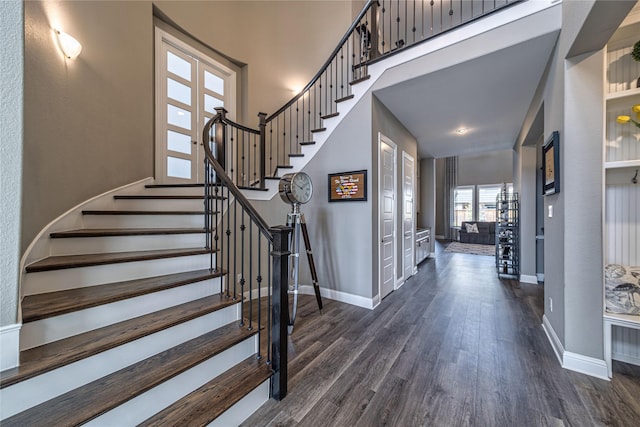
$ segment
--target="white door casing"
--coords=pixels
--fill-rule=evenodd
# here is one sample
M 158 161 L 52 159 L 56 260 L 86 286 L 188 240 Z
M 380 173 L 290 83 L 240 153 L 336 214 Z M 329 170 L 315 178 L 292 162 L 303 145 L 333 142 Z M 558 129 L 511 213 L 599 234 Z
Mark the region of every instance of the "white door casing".
M 394 290 L 396 279 L 396 210 L 395 205 L 396 183 L 396 158 L 397 146 L 390 140 L 379 132 L 379 207 L 380 235 L 379 258 L 379 289 L 380 300 Z
M 413 157 L 407 153 L 403 151 L 402 156 L 403 196 L 403 259 L 403 282 L 414 274 L 415 268 L 415 234 L 415 208 L 414 199 L 415 177 L 415 162 Z
M 221 64 L 184 42 L 156 27 L 156 181 L 160 183 L 189 183 L 204 182 L 204 152 L 201 133 L 205 123 L 215 114 L 215 107 L 224 107 L 228 112 L 228 117 L 233 119 L 235 115 L 235 72 Z

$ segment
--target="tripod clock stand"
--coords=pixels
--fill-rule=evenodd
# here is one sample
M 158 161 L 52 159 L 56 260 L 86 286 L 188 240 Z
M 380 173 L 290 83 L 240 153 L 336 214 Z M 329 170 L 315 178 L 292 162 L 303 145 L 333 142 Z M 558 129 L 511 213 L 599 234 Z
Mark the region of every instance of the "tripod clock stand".
M 310 177 L 304 172 L 286 174 L 279 180 L 279 192 L 282 200 L 292 206 L 292 211 L 287 214 L 287 225 L 293 229 L 291 237 L 291 271 L 289 289 L 289 293 L 293 294 L 293 302 L 289 318 L 288 333 L 292 333 L 297 313 L 297 308 L 299 284 L 300 235 L 302 234 L 304 241 L 316 298 L 319 309 L 322 310 L 322 302 L 318 284 L 317 275 L 306 224 L 304 216 L 300 211 L 300 205 L 308 202 L 311 198 L 313 191 L 313 187 Z

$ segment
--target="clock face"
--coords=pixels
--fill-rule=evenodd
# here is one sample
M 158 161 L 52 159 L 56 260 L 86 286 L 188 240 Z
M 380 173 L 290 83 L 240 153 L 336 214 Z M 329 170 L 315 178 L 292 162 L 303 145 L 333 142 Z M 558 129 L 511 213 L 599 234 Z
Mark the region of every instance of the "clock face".
M 291 183 L 291 187 L 290 191 L 292 196 L 295 201 L 303 204 L 306 203 L 311 199 L 313 190 L 312 185 L 311 178 L 305 173 L 301 172 L 295 174 L 292 179 Z
M 303 204 L 308 202 L 311 198 L 313 190 L 311 179 L 307 174 L 303 172 L 286 174 L 281 178 L 279 185 L 279 190 L 282 200 L 287 203 L 296 203 Z

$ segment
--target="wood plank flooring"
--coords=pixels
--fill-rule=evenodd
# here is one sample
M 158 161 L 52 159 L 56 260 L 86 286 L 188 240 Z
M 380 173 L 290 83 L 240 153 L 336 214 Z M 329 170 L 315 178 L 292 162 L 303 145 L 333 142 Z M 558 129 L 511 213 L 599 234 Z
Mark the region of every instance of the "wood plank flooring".
M 640 426 L 640 367 L 614 362 L 614 379 L 609 382 L 562 369 L 541 327 L 544 299 L 542 286 L 497 279 L 493 257 L 447 253 L 438 245 L 438 256 L 421 264 L 419 273 L 390 295 L 373 311 L 325 299 L 323 313 L 319 314 L 314 296 L 301 296 L 295 328 L 289 343 L 289 389 L 287 397 L 281 402 L 270 400 L 244 422 L 243 426 L 608 426 Z

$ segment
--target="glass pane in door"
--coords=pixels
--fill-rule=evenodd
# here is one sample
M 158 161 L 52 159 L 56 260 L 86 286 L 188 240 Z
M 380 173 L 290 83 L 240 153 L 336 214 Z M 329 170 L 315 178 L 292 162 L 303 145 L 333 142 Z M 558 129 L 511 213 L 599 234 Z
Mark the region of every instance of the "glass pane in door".
M 176 55 L 171 52 L 167 52 L 167 70 L 172 73 L 183 78 L 188 81 L 191 81 L 191 64 L 185 60 Z
M 169 124 L 180 127 L 187 130 L 191 130 L 191 112 L 169 104 L 167 106 L 167 120 Z
M 224 101 L 216 98 L 212 96 L 205 94 L 204 97 L 205 111 L 211 113 L 215 114 L 216 113 L 215 108 L 218 107 L 223 107 L 224 105 Z
M 170 156 L 167 156 L 167 175 L 170 177 L 182 178 L 187 179 L 191 179 L 191 161 Z
M 167 134 L 167 149 L 169 150 L 186 154 L 191 154 L 192 142 L 190 136 L 177 132 L 168 129 Z
M 167 78 L 167 93 L 168 97 L 189 106 L 191 105 L 192 94 L 191 93 L 191 88 L 170 78 Z
M 221 78 L 205 70 L 204 74 L 205 80 L 204 87 L 207 89 L 217 93 L 217 94 L 224 95 L 224 80 Z

